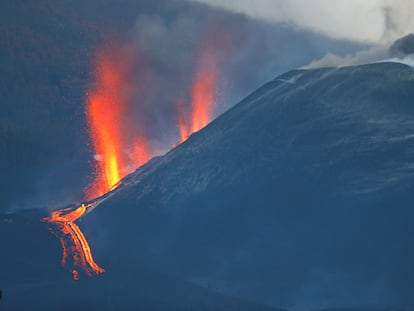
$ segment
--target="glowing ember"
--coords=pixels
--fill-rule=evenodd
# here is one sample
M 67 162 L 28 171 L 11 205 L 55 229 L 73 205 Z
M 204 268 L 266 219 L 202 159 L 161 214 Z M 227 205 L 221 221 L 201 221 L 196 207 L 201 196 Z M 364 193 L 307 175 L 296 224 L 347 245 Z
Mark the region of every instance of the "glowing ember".
M 81 269 L 89 276 L 93 274 L 99 274 L 104 272 L 104 269 L 97 265 L 94 260 L 88 243 L 85 237 L 79 227 L 73 222 L 75 221 L 84 215 L 88 208 L 94 207 L 92 204 L 87 205 L 83 204 L 75 210 L 68 209 L 64 209 L 52 212 L 50 216 L 43 219 L 43 221 L 52 223 L 56 226 L 49 229 L 58 237 L 63 250 L 62 265 L 66 267 L 68 264 L 68 257 L 70 256 L 72 265 Z M 73 268 L 72 273 L 75 280 L 79 280 L 79 272 Z
M 181 138 L 181 142 L 186 140 L 191 134 L 198 131 L 206 126 L 211 121 L 214 110 L 217 78 L 217 61 L 215 60 L 214 53 L 208 49 L 202 51 L 200 61 L 197 70 L 192 88 L 191 97 L 191 112 L 190 117 L 187 116 L 183 108 L 183 103 L 181 100 L 177 102 L 178 112 L 177 122 Z
M 79 274 L 77 270 L 72 270 L 72 272 L 74 280 L 77 280 L 75 281 L 79 280 Z

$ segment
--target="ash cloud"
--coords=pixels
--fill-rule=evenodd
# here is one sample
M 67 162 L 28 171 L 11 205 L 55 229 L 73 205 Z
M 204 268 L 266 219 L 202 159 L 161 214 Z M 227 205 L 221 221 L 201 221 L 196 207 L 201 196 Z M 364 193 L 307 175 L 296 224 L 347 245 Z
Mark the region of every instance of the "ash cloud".
M 285 24 L 292 28 L 303 29 L 336 39 L 348 40 L 366 45 L 363 49 L 342 55 L 329 51 L 321 58 L 316 58 L 304 68 L 311 68 L 356 65 L 387 60 L 399 61 L 410 63 L 400 55 L 396 56 L 389 47 L 395 40 L 410 33 L 414 26 L 414 2 L 407 0 L 375 0 L 361 1 L 357 0 L 343 1 L 319 0 L 310 2 L 303 0 L 286 1 L 282 0 L 261 0 L 257 1 L 241 0 L 222 1 L 218 0 L 194 0 L 218 8 L 241 13 L 256 19 L 276 24 Z M 394 56 L 402 59 L 394 60 Z
M 328 53 L 320 59 L 313 61 L 305 67 L 310 69 L 324 67 L 332 67 L 356 65 L 385 61 L 398 62 L 412 66 L 414 65 L 414 34 L 410 34 L 398 39 L 390 45 L 376 45 L 364 50 L 359 51 L 353 54 L 349 54 L 342 57 L 331 53 Z

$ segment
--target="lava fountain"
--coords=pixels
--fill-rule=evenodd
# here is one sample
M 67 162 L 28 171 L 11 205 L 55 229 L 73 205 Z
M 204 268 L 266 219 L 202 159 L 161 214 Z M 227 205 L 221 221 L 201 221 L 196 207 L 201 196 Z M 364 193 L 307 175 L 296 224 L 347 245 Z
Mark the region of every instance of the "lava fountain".
M 134 56 L 132 50 L 125 48 L 108 48 L 98 54 L 95 68 L 94 83 L 88 94 L 86 112 L 90 134 L 96 157 L 95 180 L 86 192 L 89 198 L 100 196 L 111 190 L 123 177 L 132 172 L 128 169 L 138 167 L 147 162 L 150 156 L 149 145 L 146 136 L 136 134 L 129 126 L 128 118 L 129 106 L 132 100 L 132 95 L 128 89 L 128 81 L 129 72 L 133 66 Z
M 216 90 L 218 66 L 214 51 L 212 51 L 207 45 L 201 52 L 200 59 L 197 66 L 194 80 L 191 91 L 191 110 L 189 116 L 184 109 L 184 104 L 182 100 L 177 101 L 177 111 L 178 109 L 177 123 L 181 138 L 181 142 L 185 141 L 191 134 L 198 131 L 206 126 L 211 120 L 213 115 L 216 97 Z
M 86 112 L 89 131 L 95 155 L 94 171 L 95 179 L 85 190 L 86 199 L 92 199 L 89 204 L 82 204 L 75 209 L 67 208 L 51 212 L 51 216 L 41 219 L 51 224 L 49 229 L 59 240 L 63 249 L 62 264 L 65 268 L 74 267 L 71 271 L 75 280 L 79 280 L 79 269 L 89 276 L 101 273 L 105 270 L 95 263 L 88 243 L 80 228 L 74 223 L 100 202 L 100 197 L 116 188 L 123 177 L 130 173 L 131 168 L 136 168 L 149 161 L 149 147 L 146 137 L 136 134 L 128 128 L 126 119 L 128 115 L 128 105 L 131 99 L 127 89 L 128 72 L 133 58 L 130 50 L 123 48 L 108 48 L 97 54 L 94 75 L 94 82 L 87 95 Z M 131 138 L 128 140 L 124 139 L 127 134 Z

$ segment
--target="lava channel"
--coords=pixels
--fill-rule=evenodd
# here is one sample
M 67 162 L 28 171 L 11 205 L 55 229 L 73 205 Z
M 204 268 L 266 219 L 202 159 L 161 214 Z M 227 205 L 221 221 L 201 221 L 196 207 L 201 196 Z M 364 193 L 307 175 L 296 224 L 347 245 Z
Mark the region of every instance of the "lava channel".
M 55 211 L 52 212 L 50 216 L 42 219 L 44 221 L 53 224 L 49 229 L 59 240 L 63 250 L 63 254 L 61 262 L 64 267 L 68 268 L 70 264 L 75 268 L 71 270 L 74 279 L 79 280 L 79 270 L 83 270 L 86 275 L 90 276 L 103 273 L 105 270 L 98 265 L 94 260 L 88 243 L 80 228 L 74 222 L 84 215 L 88 209 L 93 207 L 95 203 L 90 204 L 83 204 L 74 210 L 67 208 Z

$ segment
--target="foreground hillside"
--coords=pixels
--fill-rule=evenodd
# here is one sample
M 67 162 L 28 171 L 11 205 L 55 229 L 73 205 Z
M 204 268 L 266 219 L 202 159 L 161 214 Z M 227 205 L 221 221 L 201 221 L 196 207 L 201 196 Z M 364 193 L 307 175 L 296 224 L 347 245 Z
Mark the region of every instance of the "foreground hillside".
M 12 311 L 35 310 L 81 310 L 141 310 L 156 311 L 207 310 L 278 311 L 282 310 L 222 295 L 215 292 L 207 286 L 198 286 L 171 275 L 156 272 L 135 258 L 127 258 L 128 265 L 118 263 L 119 259 L 115 258 L 106 258 L 112 262 L 103 275 L 88 278 L 82 275 L 79 281 L 74 281 L 71 277 L 70 272 L 60 267 L 61 251 L 59 242 L 48 230 L 47 226 L 38 219 L 43 215 L 35 210 L 18 215 L 0 215 L 1 254 L 0 259 L 0 286 L 3 294 L 0 303 L 0 310 Z

